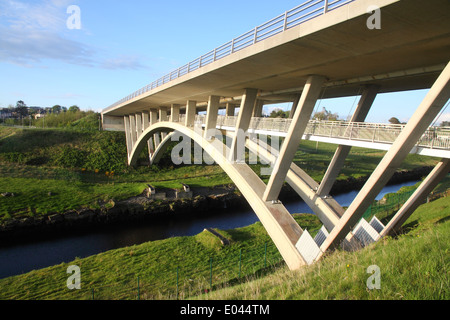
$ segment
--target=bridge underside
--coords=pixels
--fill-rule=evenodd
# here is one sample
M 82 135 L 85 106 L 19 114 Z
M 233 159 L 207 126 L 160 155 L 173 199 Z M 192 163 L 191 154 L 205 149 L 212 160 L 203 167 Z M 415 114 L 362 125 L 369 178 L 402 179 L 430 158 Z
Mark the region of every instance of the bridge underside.
M 151 160 L 156 163 L 173 136 L 179 134 L 201 146 L 230 177 L 253 208 L 290 268 L 296 269 L 319 260 L 324 253 L 340 245 L 346 248 L 354 248 L 368 243 L 366 235 L 374 241 L 383 236 L 395 233 L 423 200 L 448 173 L 450 168 L 450 145 L 429 128 L 450 99 L 450 2 L 443 0 L 419 1 L 362 0 L 356 1 L 254 45 L 147 92 L 141 92 L 104 110 L 102 114 L 105 129 L 126 131 L 129 164 L 134 166 L 145 145 L 149 149 Z M 436 167 L 386 227 L 375 219 L 367 223 L 362 216 L 410 152 L 441 158 Z M 387 141 L 376 140 L 377 130 L 393 130 L 363 124 L 378 93 L 430 88 L 428 95 L 419 105 L 407 125 L 403 126 Z M 353 145 L 388 151 L 347 210 L 328 195 Z M 311 131 L 311 117 L 318 100 L 325 98 L 360 95 L 360 100 L 349 123 L 339 132 L 332 123 L 329 136 Z M 322 181 L 317 183 L 292 161 L 302 138 L 338 144 L 336 152 Z M 304 201 L 312 208 L 325 226 L 314 239 L 293 220 L 290 214 L 278 199 L 282 185 L 288 182 Z M 261 115 L 263 104 L 293 102 L 291 116 L 283 129 L 261 131 L 255 122 Z M 245 162 L 246 148 L 271 164 L 270 179 L 266 185 Z M 378 5 L 382 9 L 383 25 L 382 30 L 370 30 L 366 27 L 367 7 L 372 4 Z M 252 133 L 284 138 L 279 150 L 253 137 Z M 221 108 L 226 110 L 225 120 L 218 115 Z M 372 134 L 372 140 L 362 136 L 363 132 Z M 223 144 L 225 134 L 231 143 Z M 232 124 L 220 123 L 232 119 Z
M 201 146 L 230 177 L 248 201 L 270 235 L 289 267 L 293 269 L 315 262 L 328 250 L 340 246 L 352 249 L 362 245 L 358 237 L 361 228 L 369 228 L 374 234 L 373 239 L 398 231 L 402 224 L 448 172 L 450 167 L 449 148 L 441 148 L 442 159 L 427 179 L 388 225 L 380 227 L 379 221 L 363 224 L 361 219 L 368 208 L 408 154 L 419 150 L 418 144 L 431 124 L 450 98 L 450 63 L 435 82 L 426 98 L 419 106 L 409 123 L 398 132 L 391 143 L 384 144 L 379 148 L 387 151 L 385 156 L 349 208 L 345 210 L 328 194 L 334 183 L 352 146 L 343 138 L 334 140 L 339 146 L 326 174 L 320 184 L 307 175 L 302 169 L 293 163 L 293 157 L 302 139 L 307 138 L 306 132 L 312 112 L 319 98 L 324 78 L 319 76 L 310 76 L 298 102 L 286 132 L 280 134 L 285 138 L 279 151 L 248 133 L 251 127 L 251 121 L 258 120 L 252 117 L 257 106 L 255 90 L 247 89 L 243 96 L 239 114 L 235 119 L 235 130 L 225 130 L 217 124 L 219 99 L 211 97 L 204 123 L 199 116 L 195 117 L 181 116 L 172 107 L 170 118 L 166 110 L 160 108 L 158 118 L 156 111 L 124 117 L 129 151 L 129 164 L 134 165 L 145 147 L 149 147 L 152 163 L 156 163 L 176 132 L 177 133 Z M 313 210 L 325 226 L 320 232 L 321 240 L 311 238 L 309 233 L 296 224 L 288 211 L 278 199 L 283 182 L 289 183 L 298 194 Z M 270 179 L 267 186 L 245 161 L 245 149 L 257 154 L 262 159 L 272 164 Z M 377 87 L 370 86 L 364 90 L 352 120 L 356 123 L 363 121 L 376 97 Z M 230 144 L 224 143 L 222 133 L 229 138 Z M 376 142 L 366 142 L 370 146 L 377 148 Z M 427 150 L 434 150 L 422 147 L 422 154 Z M 375 234 L 375 224 L 379 229 Z

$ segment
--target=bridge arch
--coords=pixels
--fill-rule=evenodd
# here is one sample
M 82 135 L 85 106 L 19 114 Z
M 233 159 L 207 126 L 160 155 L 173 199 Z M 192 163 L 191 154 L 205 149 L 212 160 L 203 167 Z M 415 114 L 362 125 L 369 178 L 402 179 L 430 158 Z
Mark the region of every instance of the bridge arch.
M 196 143 L 219 165 L 235 184 L 245 198 L 256 214 L 286 262 L 290 269 L 294 270 L 306 265 L 305 260 L 295 246 L 303 233 L 302 229 L 294 219 L 287 209 L 279 202 L 266 202 L 262 200 L 266 185 L 246 163 L 234 163 L 227 160 L 226 155 L 223 151 L 226 147 L 221 140 L 212 142 L 204 138 L 202 134 L 181 124 L 172 122 L 160 122 L 151 126 L 144 131 L 136 142 L 129 156 L 129 165 L 135 165 L 138 157 L 143 150 L 148 141 L 155 133 L 162 132 L 178 132 L 185 136 L 190 138 Z M 160 153 L 164 150 L 164 145 L 157 152 Z M 166 146 L 168 143 L 168 137 L 166 137 Z

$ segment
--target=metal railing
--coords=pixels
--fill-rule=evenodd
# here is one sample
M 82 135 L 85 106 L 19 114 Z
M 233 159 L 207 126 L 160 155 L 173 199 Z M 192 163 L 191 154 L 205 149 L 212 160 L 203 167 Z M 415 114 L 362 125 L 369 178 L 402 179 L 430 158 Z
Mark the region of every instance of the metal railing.
M 368 123 L 356 122 L 334 121 L 321 121 L 311 120 L 308 125 L 304 134 L 307 135 L 369 142 L 376 143 L 393 143 L 404 129 L 406 125 Z M 417 144 L 417 146 L 433 149 L 441 149 L 450 150 L 450 127 L 429 127 L 426 131 Z M 287 133 L 293 119 L 269 118 L 252 118 L 249 128 L 253 130 L 272 132 L 280 132 Z M 230 127 L 234 129 L 238 117 L 218 116 L 217 121 L 217 127 L 220 128 Z M 207 118 L 203 115 L 197 115 L 195 124 L 204 125 Z
M 286 12 L 230 41 L 222 45 L 168 74 L 111 105 L 109 109 L 118 105 L 126 102 L 178 78 L 239 51 L 308 21 L 356 0 L 309 0 L 296 7 Z

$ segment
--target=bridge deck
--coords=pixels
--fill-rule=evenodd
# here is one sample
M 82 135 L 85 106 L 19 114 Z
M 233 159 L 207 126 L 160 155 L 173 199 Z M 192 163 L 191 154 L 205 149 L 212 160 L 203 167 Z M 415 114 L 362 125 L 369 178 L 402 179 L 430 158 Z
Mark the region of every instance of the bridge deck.
M 322 97 L 355 96 L 362 84 L 376 84 L 381 86 L 380 93 L 385 92 L 429 88 L 443 69 L 450 58 L 450 2 L 446 0 L 410 0 L 406 1 L 388 0 L 355 0 L 335 9 L 268 37 L 263 37 L 264 32 L 259 28 L 245 34 L 250 40 L 250 45 L 223 57 L 217 53 L 223 46 L 216 49 L 201 58 L 197 59 L 193 71 L 186 73 L 182 67 L 161 80 L 140 89 L 104 110 L 102 114 L 110 116 L 121 116 L 173 104 L 181 104 L 183 109 L 187 100 L 194 100 L 204 109 L 209 96 L 221 96 L 223 100 L 232 102 L 239 98 L 245 88 L 258 88 L 259 98 L 267 103 L 293 101 L 300 92 L 307 77 L 313 73 L 327 76 Z M 372 4 L 381 8 L 382 25 L 380 30 L 367 29 L 367 10 Z M 324 1 L 314 1 L 323 7 Z M 236 43 L 242 36 L 232 40 Z

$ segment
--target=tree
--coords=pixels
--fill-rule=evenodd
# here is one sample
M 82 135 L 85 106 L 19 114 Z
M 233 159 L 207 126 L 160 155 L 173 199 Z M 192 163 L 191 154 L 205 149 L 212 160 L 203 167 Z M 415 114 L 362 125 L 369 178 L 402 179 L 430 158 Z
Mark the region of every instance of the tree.
M 75 106 L 71 106 L 68 110 L 70 112 L 75 113 L 80 111 L 80 108 L 78 106 L 74 105 Z
M 60 105 L 56 105 L 52 107 L 52 113 L 55 114 L 59 114 L 61 112 L 62 108 Z
M 24 101 L 20 100 L 18 101 L 17 101 L 15 110 L 21 117 L 25 117 L 28 116 L 28 108 Z
M 442 127 L 449 127 L 450 125 L 450 121 L 442 121 L 440 125 Z
M 272 111 L 270 115 L 270 118 L 288 118 L 290 113 L 289 111 L 284 111 L 281 109 L 276 109 Z
M 391 124 L 401 124 L 400 120 L 398 118 L 394 117 L 393 117 L 388 120 Z
M 316 112 L 313 117 L 314 120 L 327 121 L 336 121 L 339 119 L 339 115 L 337 113 L 333 113 L 324 107 L 322 111 L 320 112 Z

